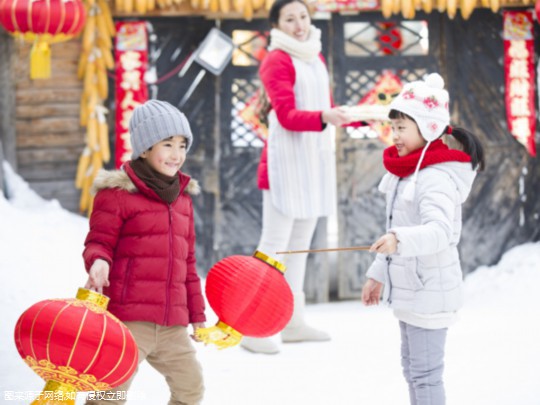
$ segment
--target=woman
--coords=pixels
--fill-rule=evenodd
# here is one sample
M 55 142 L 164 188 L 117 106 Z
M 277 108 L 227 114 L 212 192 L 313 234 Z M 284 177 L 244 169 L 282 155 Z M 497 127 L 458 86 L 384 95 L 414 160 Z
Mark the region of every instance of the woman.
M 343 109 L 332 107 L 329 77 L 321 52 L 320 30 L 312 25 L 308 8 L 302 0 L 275 0 L 269 14 L 271 26 L 269 51 L 260 67 L 260 77 L 270 102 L 271 108 L 268 118 L 269 137 L 261 156 L 258 172 L 258 185 L 263 191 L 263 227 L 258 249 L 275 258 L 276 251 L 308 249 L 319 217 L 334 214 L 336 202 L 336 182 L 334 144 L 334 126 L 344 126 L 352 121 Z M 328 334 L 305 324 L 303 313 L 305 302 L 303 287 L 307 254 L 294 254 L 280 259 L 288 267 L 285 275 L 294 295 L 294 311 L 291 320 L 281 334 L 282 342 L 326 341 L 331 338 Z M 279 352 L 279 346 L 271 339 L 243 338 L 242 347 L 253 352 L 270 354 Z

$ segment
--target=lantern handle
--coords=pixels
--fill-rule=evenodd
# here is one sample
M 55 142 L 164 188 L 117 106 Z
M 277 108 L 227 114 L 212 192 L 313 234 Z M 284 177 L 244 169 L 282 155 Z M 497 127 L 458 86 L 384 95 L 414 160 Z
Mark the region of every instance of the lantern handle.
M 284 251 L 276 252 L 276 254 L 288 254 L 311 253 L 328 252 L 345 251 L 367 251 L 372 247 L 368 246 L 354 246 L 354 247 L 332 248 L 317 249 L 309 250 L 304 250 Z

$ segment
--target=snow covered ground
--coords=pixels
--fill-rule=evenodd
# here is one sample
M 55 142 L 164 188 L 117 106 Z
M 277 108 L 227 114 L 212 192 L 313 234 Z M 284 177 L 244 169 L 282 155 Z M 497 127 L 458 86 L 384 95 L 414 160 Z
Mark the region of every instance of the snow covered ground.
M 306 312 L 310 322 L 332 333 L 332 341 L 324 343 L 282 345 L 282 353 L 272 356 L 254 355 L 238 347 L 219 351 L 213 347 L 198 346 L 198 355 L 204 369 L 207 390 L 204 404 L 215 405 L 361 404 L 394 405 L 408 404 L 408 396 L 399 363 L 399 328 L 389 309 L 384 307 L 366 308 L 358 301 L 309 305 Z M 531 243 L 517 247 L 506 253 L 498 265 L 478 269 L 466 279 L 466 306 L 460 313 L 460 320 L 448 333 L 445 378 L 449 405 L 536 405 L 540 404 L 540 257 L 540 243 Z M 9 202 L 0 196 L 0 269 L 2 277 L 0 291 L 0 404 L 30 404 L 30 399 L 20 400 L 42 390 L 44 384 L 19 357 L 13 341 L 13 330 L 19 315 L 30 306 L 43 299 L 74 297 L 78 287 L 83 285 L 86 279 L 81 254 L 88 223 L 86 219 L 63 210 L 56 201 L 43 201 L 7 167 L 11 198 Z M 167 404 L 169 390 L 160 375 L 144 363 L 132 387 L 134 404 Z M 217 317 L 208 309 L 209 324 L 215 323 Z M 81 394 L 76 404 L 85 403 Z

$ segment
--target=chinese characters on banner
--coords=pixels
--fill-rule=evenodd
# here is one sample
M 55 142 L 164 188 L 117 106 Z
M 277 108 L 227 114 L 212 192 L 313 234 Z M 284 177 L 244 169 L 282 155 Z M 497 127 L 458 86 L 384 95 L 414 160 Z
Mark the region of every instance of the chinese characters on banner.
M 536 156 L 535 138 L 536 122 L 535 99 L 534 44 L 532 11 L 504 11 L 504 47 L 505 57 L 504 61 L 505 81 L 505 99 L 509 131 L 518 141 L 524 145 L 532 156 Z
M 115 162 L 117 168 L 131 158 L 132 150 L 129 134 L 128 124 L 134 108 L 148 99 L 148 90 L 144 78 L 145 73 L 148 67 L 147 38 L 146 22 L 120 22 L 116 24 L 117 31 L 115 55 L 116 63 L 116 131 Z

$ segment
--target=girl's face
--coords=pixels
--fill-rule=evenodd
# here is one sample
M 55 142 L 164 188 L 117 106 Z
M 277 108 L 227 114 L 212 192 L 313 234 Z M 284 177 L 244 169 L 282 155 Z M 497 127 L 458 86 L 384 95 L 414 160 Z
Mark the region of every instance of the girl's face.
M 187 146 L 187 139 L 183 136 L 173 136 L 162 141 L 156 144 L 150 149 L 141 154 L 141 157 L 156 171 L 164 175 L 172 177 L 178 172 L 186 160 Z
M 302 42 L 308 39 L 311 23 L 311 19 L 308 10 L 305 5 L 297 1 L 294 1 L 286 5 L 281 8 L 278 21 L 276 28 L 277 28 L 286 34 Z
M 414 151 L 425 146 L 427 142 L 421 135 L 418 127 L 415 121 L 405 117 L 403 118 L 391 119 L 391 125 L 393 133 L 393 141 L 397 149 L 399 157 L 405 156 Z

